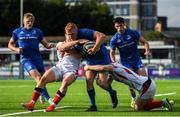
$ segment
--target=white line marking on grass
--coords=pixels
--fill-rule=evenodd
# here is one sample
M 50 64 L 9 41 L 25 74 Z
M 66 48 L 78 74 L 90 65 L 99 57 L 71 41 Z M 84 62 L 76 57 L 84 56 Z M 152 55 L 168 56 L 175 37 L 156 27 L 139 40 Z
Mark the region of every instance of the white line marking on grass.
M 172 95 L 175 95 L 176 93 L 177 92 L 173 92 L 171 93 L 159 94 L 154 95 L 157 97 L 160 96 Z
M 17 88 L 28 87 L 28 85 L 17 85 L 19 86 L 13 85 L 15 86 L 0 86 L 0 88 L 12 88 L 16 87 Z
M 44 112 L 44 109 L 40 109 L 40 110 L 29 111 L 21 112 L 13 113 L 1 115 L 0 116 L 1 117 L 9 116 L 18 115 L 30 113 L 40 112 Z M 73 107 L 71 106 L 64 106 L 60 107 L 56 107 L 56 109 L 59 109 Z

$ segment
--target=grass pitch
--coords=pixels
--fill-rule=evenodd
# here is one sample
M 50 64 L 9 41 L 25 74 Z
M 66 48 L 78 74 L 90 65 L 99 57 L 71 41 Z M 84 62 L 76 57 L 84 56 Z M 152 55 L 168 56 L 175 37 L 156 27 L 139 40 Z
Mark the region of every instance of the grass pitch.
M 167 97 L 174 100 L 175 104 L 172 112 L 169 112 L 163 108 L 155 109 L 148 112 L 135 112 L 130 106 L 130 94 L 127 86 L 121 83 L 114 81 L 113 84 L 113 88 L 117 90 L 119 102 L 118 107 L 115 109 L 112 108 L 111 101 L 109 94 L 105 91 L 100 88 L 95 84 L 94 84 L 96 92 L 96 100 L 98 111 L 96 112 L 85 112 L 85 111 L 89 105 L 89 101 L 88 96 L 86 91 L 86 87 L 85 80 L 78 80 L 73 84 L 69 88 L 65 98 L 59 103 L 55 112 L 48 113 L 42 112 L 48 105 L 47 101 L 43 106 L 38 100 L 35 108 L 35 112 L 30 112 L 21 107 L 20 103 L 27 102 L 31 99 L 31 95 L 33 90 L 35 86 L 35 80 L 0 80 L 0 117 L 13 115 L 14 116 L 134 116 L 180 116 L 180 80 L 156 80 L 157 91 L 156 92 L 157 96 L 154 98 L 161 99 Z M 60 86 L 61 82 L 47 84 L 47 88 L 51 96 L 53 97 Z

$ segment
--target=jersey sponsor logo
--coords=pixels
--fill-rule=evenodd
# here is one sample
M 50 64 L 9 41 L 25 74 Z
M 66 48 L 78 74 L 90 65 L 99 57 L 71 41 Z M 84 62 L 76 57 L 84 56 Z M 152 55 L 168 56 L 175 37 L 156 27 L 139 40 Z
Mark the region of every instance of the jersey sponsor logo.
M 28 39 L 37 39 L 37 37 L 33 36 L 23 36 L 18 38 L 21 40 Z

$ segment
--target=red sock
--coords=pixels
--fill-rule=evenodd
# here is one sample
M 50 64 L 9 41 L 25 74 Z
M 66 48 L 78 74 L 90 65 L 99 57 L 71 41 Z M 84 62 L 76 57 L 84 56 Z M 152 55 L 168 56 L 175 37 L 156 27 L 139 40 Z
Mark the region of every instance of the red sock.
M 37 90 L 34 90 L 32 96 L 31 104 L 32 102 L 33 104 L 36 103 L 36 102 L 41 94 L 42 93 L 35 91 Z
M 62 98 L 60 95 L 56 94 L 56 95 L 53 101 L 55 105 L 56 104 L 57 105 L 60 101 Z
M 53 101 L 55 105 L 57 105 L 65 95 L 66 94 L 63 94 L 58 90 L 55 97 Z
M 144 110 L 150 110 L 156 108 L 162 107 L 163 106 L 163 102 L 160 100 L 150 100 L 152 101 L 148 101 L 148 102 L 144 104 Z

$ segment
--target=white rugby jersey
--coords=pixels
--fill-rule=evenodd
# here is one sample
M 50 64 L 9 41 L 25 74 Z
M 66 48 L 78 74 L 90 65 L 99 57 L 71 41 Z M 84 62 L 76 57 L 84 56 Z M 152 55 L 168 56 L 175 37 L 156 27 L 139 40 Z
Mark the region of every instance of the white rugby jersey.
M 139 75 L 134 72 L 126 67 L 118 63 L 112 63 L 112 64 L 114 68 L 113 72 L 110 73 L 112 74 L 114 79 L 120 82 L 124 83 L 140 92 L 142 88 L 144 83 L 148 80 L 148 77 L 142 76 Z
M 59 62 L 58 62 L 56 66 L 60 66 L 67 70 L 68 71 L 74 70 L 78 70 L 79 68 L 81 59 L 77 57 L 73 56 L 72 55 L 65 52 L 59 52 L 57 49 L 57 54 Z M 62 44 L 62 42 L 60 42 L 56 45 L 59 46 L 57 45 Z

